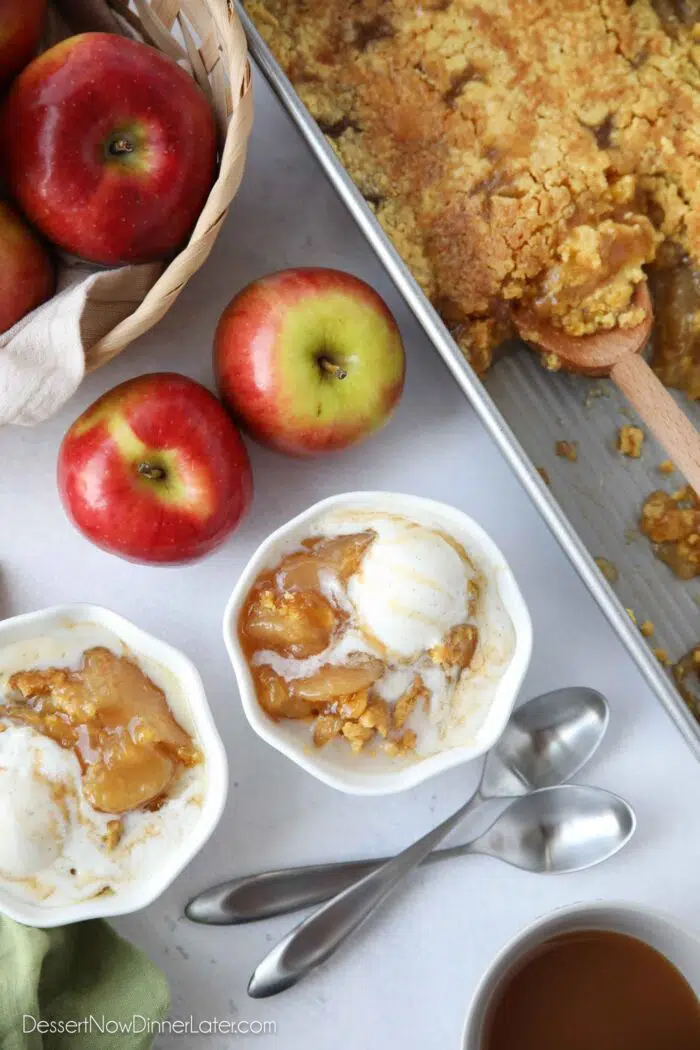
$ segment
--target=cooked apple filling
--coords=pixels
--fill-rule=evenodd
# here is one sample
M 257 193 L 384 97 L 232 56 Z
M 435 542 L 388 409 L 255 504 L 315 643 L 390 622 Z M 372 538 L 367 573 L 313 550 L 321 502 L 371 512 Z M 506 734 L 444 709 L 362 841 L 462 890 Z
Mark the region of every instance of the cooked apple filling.
M 658 326 L 655 366 L 664 381 L 698 397 L 700 289 L 695 275 L 700 264 L 700 24 L 697 0 L 531 0 L 354 0 L 245 0 L 254 20 L 355 182 L 478 373 L 490 367 L 495 348 L 512 333 L 511 309 L 524 304 L 573 336 L 639 324 L 642 316 L 633 303 L 634 291 L 664 244 L 673 243 L 682 262 L 656 281 Z
M 163 803 L 183 769 L 198 764 L 202 758 L 193 741 L 174 718 L 163 691 L 154 684 L 131 659 L 116 656 L 106 648 L 97 647 L 86 651 L 80 669 L 53 668 L 18 672 L 9 678 L 10 697 L 2 712 L 3 717 L 25 724 L 57 742 L 61 747 L 74 750 L 80 762 L 85 797 L 97 811 L 119 815 L 142 808 L 156 808 Z
M 433 692 L 426 679 L 437 672 L 441 682 L 456 681 L 474 660 L 480 636 L 475 624 L 459 623 L 445 631 L 439 643 L 405 657 L 391 651 L 361 619 L 350 597 L 351 583 L 378 539 L 370 529 L 333 538 L 315 537 L 303 541 L 300 549 L 284 557 L 275 568 L 261 573 L 248 593 L 238 624 L 239 639 L 250 666 L 258 702 L 269 718 L 304 720 L 310 722 L 312 743 L 319 748 L 335 740 L 347 743 L 354 752 L 363 751 L 370 742 L 390 756 L 413 754 L 417 741 L 417 715 L 430 713 Z M 411 584 L 412 579 L 440 599 L 451 584 L 431 575 L 425 564 L 403 570 L 400 564 L 388 560 L 389 571 Z M 424 611 L 387 595 L 387 616 L 403 618 L 409 629 L 430 630 L 433 622 Z M 476 580 L 466 578 L 466 566 L 463 579 L 454 584 L 464 592 L 457 598 L 466 616 L 480 598 Z M 422 530 L 429 542 L 462 565 L 456 545 L 438 533 Z M 381 565 L 373 568 L 382 580 L 377 589 L 388 588 Z M 398 541 L 393 551 L 400 559 L 407 551 Z

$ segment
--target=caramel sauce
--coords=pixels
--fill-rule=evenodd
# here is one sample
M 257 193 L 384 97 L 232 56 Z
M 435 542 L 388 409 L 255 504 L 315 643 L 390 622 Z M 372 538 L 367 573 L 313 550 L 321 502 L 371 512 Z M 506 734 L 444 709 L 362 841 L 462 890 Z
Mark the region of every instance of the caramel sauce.
M 487 1016 L 481 1050 L 697 1050 L 700 1046 L 700 1003 L 682 974 L 664 956 L 645 943 L 631 936 L 609 931 L 581 931 L 556 937 L 543 944 L 505 979 Z
M 664 244 L 652 269 L 650 283 L 654 301 L 656 321 L 653 334 L 653 347 L 652 366 L 664 385 L 684 390 L 692 400 L 700 399 L 700 268 L 692 263 L 677 245 Z
M 201 755 L 190 737 L 175 720 L 163 691 L 154 684 L 131 659 L 116 656 L 106 648 L 96 647 L 85 652 L 80 670 L 56 668 L 18 672 L 9 679 L 9 689 L 20 695 L 2 708 L 2 716 L 31 727 L 66 749 L 73 749 L 81 764 L 84 795 L 97 811 L 120 814 L 141 808 L 157 809 L 161 806 L 182 770 L 201 762 Z

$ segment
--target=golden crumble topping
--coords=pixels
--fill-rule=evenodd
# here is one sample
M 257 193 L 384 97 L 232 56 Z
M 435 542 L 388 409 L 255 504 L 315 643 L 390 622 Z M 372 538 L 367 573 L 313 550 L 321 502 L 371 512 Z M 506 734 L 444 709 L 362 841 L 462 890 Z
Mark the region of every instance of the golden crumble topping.
M 399 698 L 394 707 L 393 715 L 394 725 L 398 728 L 402 728 L 406 721 L 418 702 L 422 702 L 425 710 L 427 710 L 430 702 L 430 695 L 423 682 L 422 678 L 418 674 L 407 691 Z
M 495 347 L 511 334 L 510 307 L 523 301 L 572 335 L 637 324 L 641 318 L 631 305 L 634 289 L 665 239 L 692 264 L 700 264 L 700 40 L 696 0 L 421 0 L 246 0 L 252 16 L 350 174 L 477 371 L 488 368 Z M 655 364 L 663 380 L 700 393 L 700 297 L 686 305 L 684 349 L 662 333 Z
M 620 453 L 630 458 L 640 458 L 645 437 L 645 433 L 640 427 L 632 425 L 626 425 L 619 428 L 617 443 L 617 448 Z
M 605 557 L 601 556 L 594 557 L 594 559 L 602 574 L 611 585 L 617 582 L 619 575 L 618 570 L 614 563 Z
M 479 641 L 478 629 L 475 625 L 467 624 L 461 624 L 452 628 L 447 634 L 442 642 L 431 650 L 430 654 L 435 663 L 440 664 L 443 668 L 464 670 L 470 666 Z
M 560 458 L 564 458 L 571 462 L 576 462 L 578 458 L 578 442 L 573 442 L 565 440 L 560 440 L 555 443 L 555 454 Z
M 663 561 L 682 579 L 691 579 L 700 574 L 700 499 L 690 487 L 686 487 L 671 495 L 660 490 L 652 493 L 643 504 L 639 529 L 652 541 L 656 555 Z

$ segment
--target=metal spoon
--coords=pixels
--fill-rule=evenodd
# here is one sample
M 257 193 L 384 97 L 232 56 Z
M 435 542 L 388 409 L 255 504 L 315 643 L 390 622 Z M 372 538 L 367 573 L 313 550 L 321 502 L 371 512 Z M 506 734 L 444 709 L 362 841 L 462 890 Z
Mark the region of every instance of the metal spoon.
M 513 801 L 487 831 L 463 848 L 464 852 L 486 854 L 531 872 L 564 873 L 584 869 L 609 858 L 625 845 L 633 833 L 636 823 L 633 811 L 624 800 L 601 789 L 574 785 L 562 785 L 548 788 Z M 320 908 L 288 934 L 257 967 L 250 980 L 247 993 L 254 998 L 273 996 L 294 985 L 309 972 L 328 959 L 435 845 L 461 818 L 461 810 L 400 854 L 341 893 Z
M 568 687 L 542 695 L 523 705 L 514 712 L 499 741 L 487 756 L 478 789 L 461 811 L 460 820 L 488 799 L 517 797 L 538 789 L 567 781 L 576 774 L 595 752 L 607 728 L 609 713 L 605 698 L 595 690 L 583 687 Z M 199 894 L 189 902 L 184 913 L 194 922 L 219 925 L 240 924 L 285 913 L 321 903 L 383 865 L 389 858 L 374 859 L 282 869 L 241 877 L 216 886 Z M 457 846 L 432 853 L 424 860 L 431 863 L 464 854 L 464 847 Z

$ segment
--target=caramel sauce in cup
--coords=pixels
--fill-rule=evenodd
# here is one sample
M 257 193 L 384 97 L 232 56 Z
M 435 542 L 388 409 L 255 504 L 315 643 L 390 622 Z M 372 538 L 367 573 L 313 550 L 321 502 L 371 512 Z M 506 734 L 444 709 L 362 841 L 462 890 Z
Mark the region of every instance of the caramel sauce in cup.
M 667 957 L 638 938 L 615 931 L 582 929 L 560 934 L 544 941 L 507 971 L 494 993 L 486 1014 L 479 1050 L 700 1050 L 700 1001 L 683 975 Z

